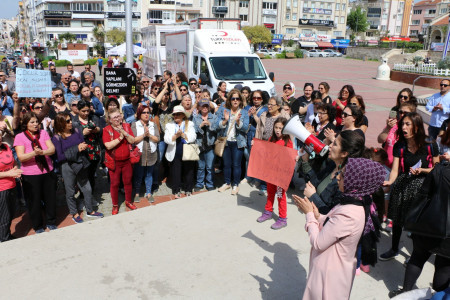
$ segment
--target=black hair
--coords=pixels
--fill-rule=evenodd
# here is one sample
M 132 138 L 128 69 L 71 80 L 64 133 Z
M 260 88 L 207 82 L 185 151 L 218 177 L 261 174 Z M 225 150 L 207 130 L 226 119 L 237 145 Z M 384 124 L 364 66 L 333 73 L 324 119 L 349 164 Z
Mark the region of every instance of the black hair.
M 312 92 L 311 97 L 311 101 L 318 99 L 322 100 L 321 99 L 321 95 L 319 91 L 316 90 Z
M 89 108 L 91 107 L 91 103 L 83 99 L 79 100 L 77 104 L 77 108 L 79 111 L 83 108 L 85 107 L 89 107 Z
M 325 103 L 321 103 L 317 106 L 317 110 L 323 110 L 327 113 L 329 120 L 330 123 L 333 123 L 335 119 L 336 115 L 336 108 L 330 104 Z
M 314 91 L 314 84 L 312 83 L 305 83 L 304 86 L 303 91 L 306 87 L 310 86 Z
M 339 93 L 338 99 L 342 99 L 342 93 L 344 89 L 347 89 L 349 93 L 349 95 L 347 99 L 348 100 L 349 100 L 355 96 L 355 93 L 353 87 L 350 85 L 344 85 L 341 89 Z
M 351 105 L 348 105 L 343 109 L 347 108 L 351 110 L 351 114 L 355 119 L 355 127 L 359 128 L 359 127 L 363 125 L 363 113 L 361 109 L 359 107 Z
M 345 130 L 340 132 L 341 152 L 347 152 L 348 154 L 340 168 L 342 168 L 347 162 L 348 158 L 358 158 L 363 157 L 365 149 L 365 139 L 360 133 L 350 130 Z

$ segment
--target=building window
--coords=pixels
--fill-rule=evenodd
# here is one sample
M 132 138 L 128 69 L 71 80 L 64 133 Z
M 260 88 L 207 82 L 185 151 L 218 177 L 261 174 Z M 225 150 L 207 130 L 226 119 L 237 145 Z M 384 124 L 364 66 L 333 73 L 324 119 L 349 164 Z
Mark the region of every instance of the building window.
M 319 19 L 322 20 L 323 19 L 323 15 L 319 15 Z
M 287 0 L 286 2 L 286 6 L 288 9 L 291 8 L 291 0 Z
M 173 20 L 174 18 L 174 12 L 172 11 L 162 11 L 162 19 L 165 20 Z
M 278 17 L 270 15 L 265 15 L 263 18 L 263 23 L 276 23 L 276 18 Z
M 286 34 L 296 34 L 296 28 L 286 28 Z
M 318 35 L 327 35 L 327 31 L 318 31 Z
M 46 22 L 46 26 L 51 27 L 70 27 L 70 21 L 56 20 L 47 20 Z
M 334 20 L 334 24 L 338 24 L 339 22 L 339 17 L 337 16 L 335 16 Z
M 342 36 L 342 31 L 333 31 L 333 35 L 334 37 L 338 37 Z
M 366 32 L 366 36 L 369 37 L 373 37 L 374 35 L 374 33 L 372 32 Z
M 322 8 L 324 8 L 324 3 L 322 1 L 320 4 L 320 8 L 324 9 Z
M 243 21 L 248 21 L 248 15 L 240 15 L 240 20 Z
M 226 0 L 214 0 L 214 6 L 226 6 Z
M 440 13 L 440 14 L 444 14 L 447 13 L 447 8 L 441 8 Z
M 418 30 L 411 30 L 410 32 L 410 36 L 418 36 L 418 32 L 419 34 Z
M 327 4 L 327 9 L 332 9 L 332 4 L 330 3 Z
M 293 0 L 293 7 L 296 8 L 298 7 L 298 0 Z
M 313 33 L 311 29 L 303 29 L 302 32 L 302 34 L 307 35 L 312 35 L 312 33 Z
M 148 17 L 149 23 L 162 23 L 162 16 L 163 12 L 161 11 L 154 10 L 150 10 L 148 13 Z
M 244 8 L 248 8 L 249 6 L 249 2 L 248 0 L 244 0 L 239 2 L 239 7 Z
M 382 19 L 386 20 L 388 15 L 387 14 L 383 14 L 382 17 Z
M 341 17 L 340 20 L 340 24 L 345 24 L 345 17 Z
M 341 7 L 343 12 L 344 10 L 345 12 L 346 6 L 346 4 L 343 3 Z
M 121 28 L 122 26 L 122 21 L 119 19 L 109 19 L 108 22 L 108 27 L 113 28 Z
M 294 13 L 292 15 L 292 20 L 295 21 L 297 20 L 297 15 L 298 14 Z
M 288 11 L 286 14 L 286 20 L 290 20 L 290 14 Z
M 263 9 L 275 9 L 273 10 L 277 9 L 277 3 L 267 2 L 263 2 Z
M 401 29 L 401 26 L 396 26 L 395 31 L 396 33 L 400 33 Z
M 336 7 L 335 10 L 338 11 L 340 10 L 340 3 L 336 3 Z
M 422 14 L 422 10 L 413 10 L 413 14 L 418 15 Z
M 381 25 L 381 31 L 386 31 L 386 25 Z
M 307 8 L 308 7 L 308 3 L 306 0 L 303 5 L 303 7 Z
M 430 9 L 429 11 L 428 9 L 428 14 L 431 14 L 429 15 L 434 14 L 436 13 L 436 10 L 434 9 Z
M 315 8 L 315 2 L 311 2 L 311 8 Z
M 411 25 L 420 25 L 420 20 L 412 20 L 411 23 Z

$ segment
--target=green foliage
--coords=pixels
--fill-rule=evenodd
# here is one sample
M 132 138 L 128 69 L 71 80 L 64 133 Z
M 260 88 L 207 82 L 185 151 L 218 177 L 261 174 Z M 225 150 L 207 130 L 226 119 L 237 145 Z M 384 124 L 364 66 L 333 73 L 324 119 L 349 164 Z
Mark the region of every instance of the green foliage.
M 282 51 L 281 53 L 277 54 L 276 53 L 276 58 L 283 59 L 287 58 L 286 57 L 286 50 Z
M 69 32 L 65 32 L 67 33 L 61 34 L 59 35 L 59 39 L 60 41 L 64 41 L 64 40 L 70 43 L 71 43 L 76 40 L 76 35 Z
M 298 58 L 303 58 L 304 56 L 303 52 L 299 49 L 296 49 L 294 52 L 294 53 L 297 59 Z
M 413 51 L 414 52 L 418 50 L 422 50 L 423 48 L 423 44 L 415 42 L 399 41 L 397 41 L 397 48 L 412 49 Z
M 64 67 L 71 63 L 70 61 L 66 60 L 52 60 L 55 62 L 55 66 L 58 67 Z M 42 60 L 43 67 L 46 68 L 48 67 L 48 60 L 44 60 L 43 62 Z
M 295 43 L 294 40 L 288 40 L 287 45 L 289 47 L 293 47 Z
M 258 44 L 270 44 L 272 40 L 272 35 L 269 29 L 262 25 L 259 25 L 255 26 L 246 26 L 242 28 L 243 31 L 246 36 L 251 42 L 251 43 L 255 45 Z
M 418 63 L 422 61 L 424 59 L 420 56 L 416 56 L 411 60 L 415 63 Z
M 126 32 L 123 30 L 119 30 L 121 29 L 114 28 L 114 29 L 107 31 L 106 34 L 107 41 L 113 44 L 114 45 L 119 45 L 125 42 L 126 36 Z
M 84 61 L 84 65 L 88 64 L 91 65 L 95 65 L 97 63 L 97 59 L 89 59 Z
M 437 68 L 440 69 L 450 69 L 450 57 L 446 57 L 444 60 L 440 60 L 437 64 Z
M 362 10 L 361 6 L 357 6 L 356 8 L 352 9 L 352 11 L 348 14 L 347 19 L 347 24 L 354 33 L 363 32 L 364 32 L 368 29 L 369 25 L 368 20 L 367 22 L 367 17 L 366 13 Z
M 264 57 L 261 57 L 261 59 L 269 59 L 273 58 L 269 55 L 265 55 Z

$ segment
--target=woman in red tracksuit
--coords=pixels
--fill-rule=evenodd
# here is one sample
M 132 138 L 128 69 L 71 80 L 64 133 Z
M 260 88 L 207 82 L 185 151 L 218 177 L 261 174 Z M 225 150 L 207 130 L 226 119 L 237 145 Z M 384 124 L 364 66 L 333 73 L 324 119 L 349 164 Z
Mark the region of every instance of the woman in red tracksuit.
M 271 228 L 277 230 L 287 226 L 287 203 L 285 190 L 277 186 L 267 182 L 267 200 L 265 210 L 261 216 L 257 220 L 257 222 L 263 222 L 272 219 L 273 207 L 275 196 L 278 200 L 279 208 L 279 217 L 277 221 L 273 224 L 272 224 Z M 293 148 L 293 144 L 290 139 L 289 135 L 283 135 L 282 130 L 284 126 L 287 122 L 287 119 L 283 117 L 279 117 L 275 122 L 273 126 L 273 132 L 271 137 L 269 141 L 280 145 L 288 147 Z

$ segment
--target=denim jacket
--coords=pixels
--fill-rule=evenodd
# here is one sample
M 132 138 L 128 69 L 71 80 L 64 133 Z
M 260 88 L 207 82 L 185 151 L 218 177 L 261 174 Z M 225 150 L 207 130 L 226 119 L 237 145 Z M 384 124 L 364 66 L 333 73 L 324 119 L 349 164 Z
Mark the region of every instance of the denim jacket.
M 247 140 L 246 138 L 249 127 L 249 118 L 248 113 L 246 109 L 241 109 L 241 117 L 239 125 L 236 123 L 234 124 L 236 132 L 236 139 L 238 148 L 247 148 Z M 226 136 L 228 132 L 228 128 L 230 121 L 230 119 L 224 127 L 221 122 L 224 120 L 224 111 L 226 110 L 231 115 L 230 109 L 225 108 L 217 110 L 216 122 L 218 130 L 218 136 Z
M 210 122 L 211 126 L 208 127 L 206 131 L 207 146 L 213 146 L 215 142 L 217 135 L 217 125 L 216 118 L 217 116 L 211 113 L 208 113 L 208 121 Z M 203 129 L 199 127 L 203 121 L 201 114 L 197 114 L 195 115 L 194 115 L 193 119 L 195 130 L 197 134 L 196 143 L 198 146 L 202 146 L 203 138 L 203 137 L 205 133 Z

